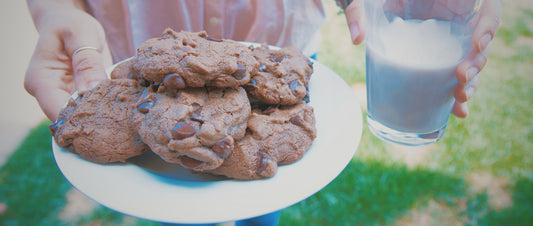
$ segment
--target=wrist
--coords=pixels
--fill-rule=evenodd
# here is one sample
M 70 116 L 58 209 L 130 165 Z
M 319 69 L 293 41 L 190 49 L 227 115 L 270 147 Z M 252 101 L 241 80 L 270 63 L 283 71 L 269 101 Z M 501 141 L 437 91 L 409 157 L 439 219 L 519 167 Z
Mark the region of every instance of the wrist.
M 42 18 L 46 13 L 50 11 L 54 11 L 59 9 L 64 10 L 79 10 L 87 12 L 86 2 L 82 0 L 27 0 L 27 3 L 30 14 L 37 29 L 38 29 L 40 23 L 43 23 Z

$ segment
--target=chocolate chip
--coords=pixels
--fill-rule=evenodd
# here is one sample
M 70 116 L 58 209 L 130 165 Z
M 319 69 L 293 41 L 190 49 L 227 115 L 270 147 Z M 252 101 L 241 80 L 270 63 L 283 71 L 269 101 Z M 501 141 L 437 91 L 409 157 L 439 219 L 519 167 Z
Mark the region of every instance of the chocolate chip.
M 287 55 L 283 55 L 285 56 L 270 56 L 270 60 L 274 62 L 281 63 L 283 60 L 291 58 Z
M 246 78 L 246 67 L 243 65 L 238 63 L 237 66 L 237 70 L 231 75 L 234 77 L 238 80 L 240 80 L 244 78 L 245 76 Z
M 230 141 L 226 139 L 221 139 L 212 146 L 211 150 L 219 156 L 223 158 L 226 158 L 228 154 L 230 147 L 231 149 Z
M 268 108 L 262 111 L 262 114 L 269 115 L 270 115 L 276 111 L 279 107 L 279 105 L 270 105 Z
M 147 88 L 148 90 L 148 91 L 152 92 L 157 93 L 160 86 L 160 84 L 153 84 Z
M 150 86 L 151 83 L 147 80 L 143 78 L 140 78 L 139 81 L 140 85 L 144 87 L 146 87 Z
M 155 102 L 153 98 L 152 100 L 152 96 L 150 96 L 142 100 L 137 104 L 137 108 L 140 112 L 145 114 L 149 112 L 149 109 L 153 106 Z
M 281 62 L 283 58 L 272 56 L 271 55 L 269 59 L 274 62 L 280 63 Z
M 51 135 L 54 136 L 55 136 L 55 134 L 58 128 L 62 125 L 63 125 L 65 120 L 63 119 L 61 119 L 49 125 L 49 127 L 48 127 L 51 132 Z
M 158 88 L 157 93 L 164 93 L 168 90 L 169 90 L 169 93 L 171 93 L 175 95 L 176 94 L 178 93 L 175 91 L 170 91 L 170 89 L 168 89 L 163 85 L 160 85 Z
M 218 42 L 222 42 L 224 40 L 220 39 L 215 39 L 208 36 L 207 37 L 206 39 L 210 41 Z
M 257 84 L 256 80 L 255 79 L 251 79 L 249 83 L 249 85 L 251 85 L 256 86 Z
M 204 121 L 203 117 L 201 115 L 202 107 L 201 107 L 198 105 L 197 104 L 196 110 L 193 111 L 190 117 L 191 120 L 203 123 Z M 194 105 L 193 106 L 194 108 Z
M 192 158 L 187 156 L 181 156 L 179 159 L 182 165 L 183 166 L 187 168 L 192 169 L 199 167 L 203 162 Z
M 289 87 L 290 89 L 293 94 L 293 95 L 297 96 L 296 90 L 300 85 L 298 81 L 295 80 L 293 81 L 289 84 Z
M 308 104 L 310 101 L 310 97 L 309 92 L 307 89 L 306 94 L 302 100 L 306 103 Z
M 177 139 L 184 139 L 193 136 L 196 132 L 195 128 L 192 126 L 183 122 L 179 122 L 172 128 L 171 132 L 172 136 Z
M 195 48 L 197 45 L 194 41 L 188 40 L 183 39 L 182 42 L 183 46 L 189 46 L 193 48 Z
M 125 95 L 120 94 L 114 99 L 118 102 L 124 102 L 128 100 L 128 97 Z
M 186 85 L 182 77 L 179 75 L 175 73 L 173 73 L 168 75 L 164 78 L 163 85 L 166 87 L 170 90 L 174 90 L 186 88 Z
M 266 70 L 267 68 L 265 64 L 261 63 L 259 69 L 261 72 L 267 71 Z
M 268 165 L 268 160 L 272 160 L 270 156 L 267 153 L 263 152 L 259 152 L 258 164 L 258 168 L 257 169 L 256 174 L 260 175 L 265 169 L 266 171 L 266 169 Z
M 303 127 L 304 124 L 303 123 L 300 117 L 296 115 L 296 116 L 291 117 L 289 121 L 291 123 L 297 126 Z

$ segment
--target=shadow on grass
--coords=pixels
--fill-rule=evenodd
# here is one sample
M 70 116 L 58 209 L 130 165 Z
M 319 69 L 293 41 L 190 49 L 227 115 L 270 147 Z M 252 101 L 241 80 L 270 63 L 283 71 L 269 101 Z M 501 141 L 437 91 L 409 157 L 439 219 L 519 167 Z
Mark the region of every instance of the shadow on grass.
M 405 165 L 393 164 L 386 165 L 380 162 L 367 160 L 363 162 L 354 160 L 348 166 L 330 185 L 312 197 L 284 211 L 281 222 L 288 225 L 298 224 L 305 225 L 366 225 L 389 224 L 406 213 L 416 205 L 432 199 L 443 199 L 449 201 L 456 197 L 461 197 L 465 195 L 465 180 L 453 176 L 421 169 L 409 170 Z

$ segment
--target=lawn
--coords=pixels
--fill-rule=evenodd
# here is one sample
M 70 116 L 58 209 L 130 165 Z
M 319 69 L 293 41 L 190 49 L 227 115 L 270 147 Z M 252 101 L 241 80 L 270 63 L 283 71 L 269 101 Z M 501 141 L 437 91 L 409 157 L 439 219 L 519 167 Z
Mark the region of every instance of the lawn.
M 470 115 L 467 119 L 451 117 L 445 136 L 437 144 L 415 149 L 404 148 L 386 143 L 374 137 L 365 126 L 358 151 L 349 165 L 334 181 L 321 191 L 309 198 L 282 211 L 280 225 L 533 225 L 533 125 L 533 15 L 533 5 L 524 0 L 516 1 L 505 1 L 501 27 L 492 44 L 489 62 L 482 74 L 482 82 L 474 97 L 469 101 Z M 105 225 L 156 225 L 155 223 L 124 216 L 100 206 L 96 207 L 93 211 L 71 221 L 62 220 L 58 217 L 66 202 L 65 194 L 72 188 L 59 171 L 53 159 L 47 122 L 43 122 L 30 133 L 1 169 L 0 174 L 0 201 L 8 203 L 8 211 L 0 217 L 0 225 L 73 225 L 97 223 Z M 339 13 L 333 1 L 326 1 L 328 20 L 322 29 L 322 43 L 317 59 L 338 73 L 349 85 L 364 84 L 364 46 L 352 46 L 343 15 Z

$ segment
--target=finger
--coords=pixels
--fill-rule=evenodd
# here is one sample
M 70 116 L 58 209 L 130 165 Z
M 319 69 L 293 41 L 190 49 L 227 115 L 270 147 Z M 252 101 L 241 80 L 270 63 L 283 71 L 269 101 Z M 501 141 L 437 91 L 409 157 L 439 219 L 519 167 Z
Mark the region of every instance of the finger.
M 481 17 L 475 30 L 472 37 L 472 45 L 475 50 L 479 53 L 484 51 L 488 46 L 490 42 L 494 37 L 495 34 L 499 27 L 501 21 L 502 5 L 501 0 L 485 0 L 480 12 Z
M 34 95 L 40 107 L 47 117 L 53 122 L 55 122 L 60 112 L 63 108 L 70 97 L 72 95 L 62 90 L 55 89 L 51 89 L 45 94 L 40 94 Z
M 482 53 L 476 53 L 473 49 L 470 53 L 466 59 L 458 65 L 456 72 L 456 76 L 459 84 L 467 84 L 483 69 L 486 64 L 488 60 L 488 53 L 490 52 L 490 48 L 486 48 Z
M 105 68 L 102 57 L 102 55 L 99 51 L 92 49 L 85 49 L 72 56 L 72 66 L 75 82 L 78 90 L 81 91 L 90 89 L 97 85 L 99 81 L 106 79 Z
M 472 10 L 475 6 L 476 0 L 440 0 L 439 3 L 442 4 L 446 5 L 447 8 L 456 15 L 463 15 L 467 14 L 472 11 Z
M 452 110 L 452 113 L 456 116 L 460 118 L 465 118 L 468 116 L 469 112 L 468 107 L 466 102 L 462 103 L 456 102 L 455 101 L 454 106 Z
M 354 0 L 347 6 L 345 10 L 345 14 L 353 44 L 358 44 L 362 43 L 365 37 L 365 33 L 366 33 L 364 25 L 365 16 L 364 15 L 364 0 Z
M 110 60 L 109 55 L 109 51 L 106 44 L 103 28 L 95 21 L 95 29 L 81 29 L 72 31 L 65 35 L 65 51 L 70 55 L 72 62 L 72 68 L 75 82 L 78 90 L 81 91 L 89 89 L 95 86 L 98 82 L 107 78 L 105 72 L 106 62 Z
M 469 83 L 465 84 L 458 84 L 454 92 L 454 96 L 457 102 L 463 103 L 467 101 L 472 97 L 479 86 L 481 80 L 480 77 L 481 77 L 478 73 Z

